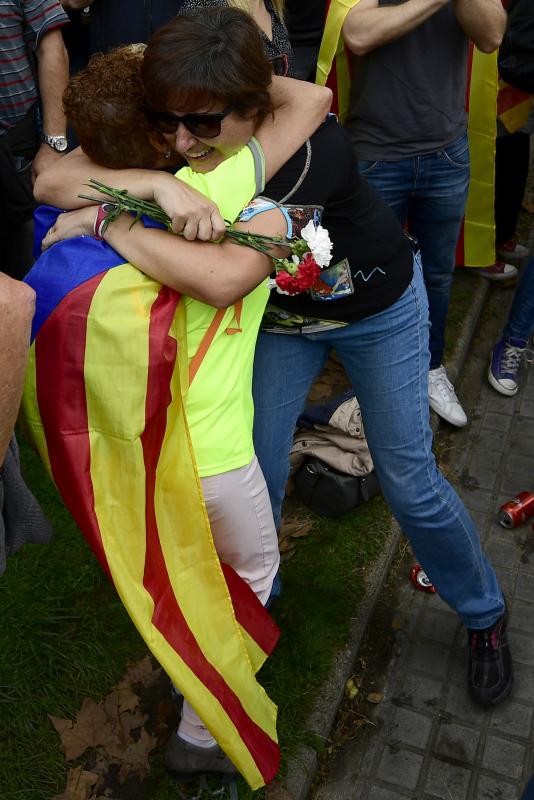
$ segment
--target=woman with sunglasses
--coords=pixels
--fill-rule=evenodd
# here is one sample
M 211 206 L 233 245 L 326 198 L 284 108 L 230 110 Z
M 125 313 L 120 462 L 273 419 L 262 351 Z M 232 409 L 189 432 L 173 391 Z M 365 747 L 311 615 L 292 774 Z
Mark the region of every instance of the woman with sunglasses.
M 191 384 L 186 397 L 186 413 L 215 545 L 222 561 L 230 565 L 249 584 L 263 604 L 267 601 L 279 562 L 277 539 L 267 489 L 253 453 L 251 381 L 254 345 L 269 290 L 262 284 L 236 306 L 222 312 L 220 325 L 200 364 L 197 355 L 218 312 L 212 307 L 184 297 Z M 80 184 L 91 175 L 125 187 L 143 175 L 151 182 L 169 182 L 180 183 L 172 176 L 126 168 L 164 166 L 177 156 L 143 113 L 139 67 L 143 53 L 131 46 L 94 57 L 87 68 L 72 79 L 63 98 L 66 112 L 82 146 L 102 170 L 80 153 L 68 156 L 66 173 L 81 172 Z M 264 166 L 254 143 L 220 163 L 219 169 L 203 175 L 190 169 L 179 172 L 178 176 L 204 190 L 224 208 L 225 216 L 232 219 L 254 194 L 255 178 L 262 188 L 263 165 L 268 177 L 293 153 L 328 110 L 330 91 L 314 87 L 302 89 L 296 82 L 273 78 L 263 56 L 256 32 L 246 17 L 242 36 L 258 54 L 259 65 L 250 51 L 246 50 L 259 95 L 250 96 L 247 112 L 251 118 L 242 123 L 249 134 L 256 133 L 266 159 Z M 222 753 L 187 700 L 184 704 L 178 734 L 171 737 L 167 759 L 168 766 L 180 772 L 210 771 L 235 772 L 235 767 Z M 183 126 L 210 138 L 219 138 L 232 113 L 227 108 L 220 112 L 190 113 L 177 120 L 170 115 L 154 118 L 163 128 Z M 37 270 L 50 274 L 49 285 L 62 270 L 57 266 L 73 256 L 59 244 L 40 259 L 29 277 L 31 283 Z M 102 244 L 87 236 L 78 242 L 78 259 L 87 261 Z M 62 214 L 45 240 L 48 245 L 71 215 Z M 195 242 L 191 247 L 204 255 L 204 247 Z M 95 206 L 86 210 L 95 222 Z M 273 101 L 277 108 L 272 116 L 269 112 Z M 179 202 L 188 203 L 187 196 L 179 196 Z M 233 247 L 239 255 L 248 251 Z M 38 295 L 38 304 L 47 301 Z M 54 261 L 55 269 L 46 269 Z
M 180 9 L 179 13 L 197 13 L 209 8 L 237 7 L 250 14 L 260 29 L 261 39 L 265 55 L 272 65 L 273 73 L 278 76 L 293 76 L 292 55 L 292 50 L 288 32 L 284 22 L 284 0 L 185 0 Z
M 434 459 L 427 399 L 429 311 L 419 261 L 391 210 L 358 174 L 350 143 L 334 119 L 330 117 L 266 186 L 265 195 L 280 203 L 324 205 L 323 224 L 329 229 L 334 245 L 332 266 L 321 275 L 323 286 L 308 295 L 289 297 L 273 294 L 255 355 L 255 447 L 269 487 L 275 518 L 279 522 L 293 431 L 310 386 L 334 346 L 344 364 L 360 402 L 367 439 L 384 495 L 409 539 L 420 562 L 445 601 L 458 613 L 469 634 L 469 687 L 476 702 L 494 704 L 508 696 L 512 685 L 512 665 L 506 638 L 505 604 L 495 573 L 481 549 L 480 537 L 463 504 L 439 471 Z M 247 93 L 251 91 L 251 71 L 236 42 L 242 14 L 228 9 L 191 18 L 177 18 L 159 31 L 147 48 L 143 66 L 143 79 L 152 108 L 181 116 L 205 110 L 222 113 L 230 104 L 236 109 L 223 120 L 220 135 L 212 139 L 195 137 L 184 123 L 165 137 L 196 171 L 208 172 L 246 142 L 251 129 L 234 88 L 237 80 Z M 131 228 L 127 219 L 121 218 L 109 226 L 104 236 L 118 251 L 158 280 L 214 305 L 226 306 L 253 289 L 272 268 L 266 255 L 234 247 L 230 244 L 193 246 L 164 232 Z M 278 208 L 256 215 L 245 227 L 270 235 L 284 235 L 288 229 Z M 76 212 L 86 232 L 92 227 L 92 215 Z M 68 235 L 68 220 L 62 235 Z

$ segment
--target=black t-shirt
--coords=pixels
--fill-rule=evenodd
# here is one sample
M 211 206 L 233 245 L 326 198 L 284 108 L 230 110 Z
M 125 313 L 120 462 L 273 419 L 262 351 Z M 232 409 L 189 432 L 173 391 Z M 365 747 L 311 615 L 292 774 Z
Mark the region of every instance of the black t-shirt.
M 293 46 L 319 45 L 322 37 L 326 13 L 326 0 L 286 0 L 285 6 L 287 26 Z
M 324 207 L 322 226 L 328 229 L 333 245 L 333 255 L 330 267 L 322 273 L 322 278 L 335 292 L 322 296 L 330 299 L 314 299 L 307 293 L 294 296 L 286 296 L 273 291 L 270 301 L 278 307 L 297 314 L 322 319 L 349 322 L 380 312 L 395 302 L 409 285 L 413 274 L 413 259 L 411 246 L 394 213 L 381 197 L 359 174 L 350 140 L 332 114 L 310 139 L 311 157 L 309 169 L 301 185 L 286 202 L 297 205 L 319 205 Z M 305 167 L 308 152 L 305 145 L 282 168 L 265 187 L 264 196 L 278 202 L 288 194 L 298 181 Z

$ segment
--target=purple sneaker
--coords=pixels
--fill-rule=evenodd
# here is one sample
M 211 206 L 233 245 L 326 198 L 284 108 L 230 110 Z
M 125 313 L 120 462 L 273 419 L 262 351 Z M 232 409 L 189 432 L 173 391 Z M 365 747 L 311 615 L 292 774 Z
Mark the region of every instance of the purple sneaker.
M 527 342 L 526 340 L 509 337 L 500 339 L 493 348 L 487 375 L 489 383 L 495 390 L 504 395 L 511 396 L 515 395 L 518 390 L 518 386 L 517 379 L 521 364 L 523 355 Z

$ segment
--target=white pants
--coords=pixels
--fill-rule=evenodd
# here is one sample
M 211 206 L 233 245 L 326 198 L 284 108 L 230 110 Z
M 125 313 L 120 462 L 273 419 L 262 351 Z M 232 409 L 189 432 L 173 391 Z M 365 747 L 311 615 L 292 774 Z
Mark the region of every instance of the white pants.
M 221 561 L 231 566 L 247 582 L 263 604 L 267 602 L 279 564 L 278 540 L 267 487 L 256 456 L 244 467 L 201 479 L 201 483 L 215 546 Z M 216 743 L 213 738 L 189 703 L 184 699 L 182 715 L 178 730 L 181 737 L 193 742 L 207 745 Z

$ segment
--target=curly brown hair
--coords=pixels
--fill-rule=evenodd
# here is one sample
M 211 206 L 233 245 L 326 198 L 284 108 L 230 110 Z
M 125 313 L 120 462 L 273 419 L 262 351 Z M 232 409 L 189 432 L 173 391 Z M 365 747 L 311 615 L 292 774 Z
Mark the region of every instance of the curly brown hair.
M 160 110 L 178 108 L 193 111 L 210 108 L 218 104 L 229 106 L 242 118 L 254 118 L 259 124 L 273 109 L 269 89 L 272 78 L 272 68 L 264 53 L 258 27 L 250 15 L 237 8 L 204 8 L 201 14 L 182 14 L 174 18 L 157 32 L 147 46 L 142 67 L 142 77 L 148 102 L 153 109 Z
M 90 60 L 86 68 L 77 73 L 69 82 L 63 96 L 63 105 L 65 113 L 74 130 L 84 152 L 97 164 L 114 169 L 133 167 L 152 167 L 156 162 L 158 155 L 148 138 L 152 130 L 142 109 L 144 93 L 140 70 L 143 61 L 144 45 L 129 45 L 115 48 L 107 54 L 96 54 Z

